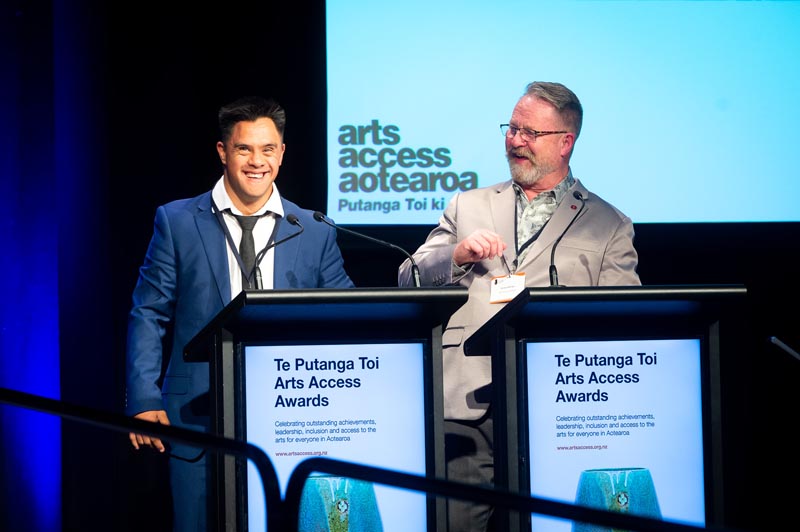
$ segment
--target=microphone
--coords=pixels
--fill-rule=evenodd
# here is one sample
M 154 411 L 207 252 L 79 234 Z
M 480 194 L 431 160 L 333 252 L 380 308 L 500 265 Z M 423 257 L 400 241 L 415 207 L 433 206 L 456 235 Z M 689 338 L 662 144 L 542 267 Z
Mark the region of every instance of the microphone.
M 392 248 L 401 252 L 410 260 L 412 267 L 412 274 L 414 282 L 414 286 L 418 288 L 421 287 L 420 275 L 418 266 L 410 253 L 404 249 L 394 244 L 366 235 L 337 225 L 331 221 L 322 213 L 318 211 L 314 211 L 313 216 L 316 221 L 322 222 L 334 228 L 371 241 L 378 244 Z
M 791 348 L 790 346 L 783 342 L 775 336 L 771 336 L 769 339 L 771 343 L 772 343 L 779 347 L 787 353 L 800 361 L 800 353 Z
M 300 235 L 304 230 L 304 228 L 295 214 L 288 214 L 285 218 L 290 224 L 299 227 L 300 230 L 282 239 L 276 241 L 270 244 L 261 250 L 256 257 L 255 278 L 256 289 L 263 289 L 263 284 L 259 265 L 265 254 L 272 248 L 276 246 Z
M 553 287 L 559 287 L 557 269 L 555 263 L 555 254 L 556 248 L 564 236 L 578 217 L 584 208 L 586 203 L 586 201 L 581 192 L 577 190 L 573 192 L 573 197 L 581 202 L 581 206 L 573 218 L 558 238 L 554 243 L 551 251 L 550 268 L 549 266 L 550 286 Z

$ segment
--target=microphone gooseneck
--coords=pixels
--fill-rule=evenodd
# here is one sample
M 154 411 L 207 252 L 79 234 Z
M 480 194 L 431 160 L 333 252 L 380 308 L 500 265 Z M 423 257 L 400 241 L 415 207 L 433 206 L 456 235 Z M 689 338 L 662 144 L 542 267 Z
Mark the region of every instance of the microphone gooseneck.
M 261 250 L 256 257 L 255 279 L 256 289 L 263 289 L 263 283 L 260 269 L 258 266 L 266 253 L 272 248 L 300 235 L 304 230 L 304 228 L 295 214 L 288 214 L 285 218 L 286 221 L 292 225 L 299 227 L 300 230 L 272 243 Z
M 396 245 L 337 225 L 326 217 L 324 214 L 319 211 L 315 211 L 313 214 L 314 219 L 319 222 L 322 222 L 336 229 L 365 239 L 373 242 L 399 251 L 405 255 L 410 260 L 412 268 L 412 275 L 415 287 L 419 288 L 421 285 L 420 274 L 418 266 L 410 253 L 404 249 Z
M 573 192 L 573 197 L 581 202 L 581 206 L 575 215 L 554 243 L 551 252 L 550 265 L 549 269 L 550 283 L 550 287 L 559 287 L 558 274 L 555 262 L 555 254 L 557 246 L 585 207 L 586 201 L 581 192 L 577 190 Z

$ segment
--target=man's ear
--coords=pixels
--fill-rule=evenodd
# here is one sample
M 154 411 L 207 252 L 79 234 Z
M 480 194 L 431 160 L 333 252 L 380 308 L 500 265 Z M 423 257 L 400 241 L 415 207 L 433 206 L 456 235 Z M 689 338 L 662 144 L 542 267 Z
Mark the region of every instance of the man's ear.
M 564 134 L 561 143 L 561 156 L 564 157 L 569 156 L 573 149 L 575 140 L 575 135 L 569 131 L 568 133 Z
M 282 165 L 283 158 L 285 154 L 286 145 L 285 144 L 281 144 L 281 150 L 280 159 L 278 163 L 278 167 Z

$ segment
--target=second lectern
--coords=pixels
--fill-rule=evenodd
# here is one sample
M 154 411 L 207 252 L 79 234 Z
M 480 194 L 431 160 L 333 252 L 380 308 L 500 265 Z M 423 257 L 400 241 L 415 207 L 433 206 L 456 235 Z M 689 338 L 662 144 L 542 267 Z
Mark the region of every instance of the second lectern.
M 701 525 L 720 525 L 722 516 L 721 365 L 736 360 L 742 347 L 745 288 L 739 285 L 536 288 L 523 290 L 465 343 L 467 355 L 492 356 L 494 393 L 495 481 L 503 487 L 540 497 L 607 510 Z M 570 531 L 570 523 L 537 516 L 508 516 L 507 530 Z M 576 523 L 573 532 L 593 529 Z

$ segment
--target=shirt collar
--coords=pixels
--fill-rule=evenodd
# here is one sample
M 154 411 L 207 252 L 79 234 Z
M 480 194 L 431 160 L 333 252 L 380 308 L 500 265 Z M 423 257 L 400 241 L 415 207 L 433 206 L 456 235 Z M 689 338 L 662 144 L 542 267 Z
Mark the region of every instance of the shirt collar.
M 555 198 L 556 204 L 560 203 L 560 202 L 567 193 L 570 188 L 576 183 L 570 168 L 567 175 L 555 186 L 551 189 L 543 192 L 536 196 L 531 202 L 532 202 L 541 196 L 548 195 Z M 518 198 L 522 200 L 524 204 L 529 204 L 527 197 L 520 185 L 512 181 L 512 185 Z

